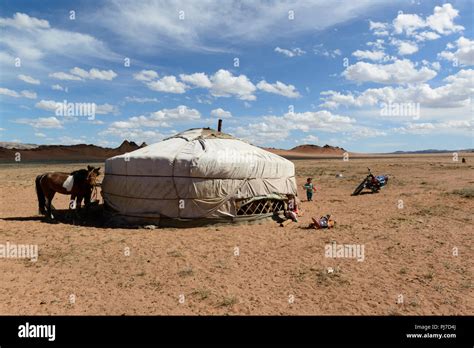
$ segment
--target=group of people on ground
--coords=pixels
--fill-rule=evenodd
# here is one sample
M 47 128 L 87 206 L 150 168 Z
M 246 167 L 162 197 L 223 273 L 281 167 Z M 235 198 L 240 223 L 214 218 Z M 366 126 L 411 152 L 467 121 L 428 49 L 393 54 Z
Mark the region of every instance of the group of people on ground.
M 288 195 L 288 208 L 285 212 L 285 217 L 292 220 L 297 223 L 299 217 L 300 213 L 298 209 L 299 201 L 296 196 L 292 195 Z M 312 218 L 312 223 L 307 227 L 310 228 L 318 229 L 325 228 L 332 228 L 335 224 L 335 220 L 331 219 L 331 215 L 327 214 L 328 215 L 323 216 L 318 219 Z M 312 182 L 312 178 L 307 178 L 306 182 L 303 186 L 306 192 L 307 202 L 313 201 L 313 193 L 316 192 L 316 188 Z

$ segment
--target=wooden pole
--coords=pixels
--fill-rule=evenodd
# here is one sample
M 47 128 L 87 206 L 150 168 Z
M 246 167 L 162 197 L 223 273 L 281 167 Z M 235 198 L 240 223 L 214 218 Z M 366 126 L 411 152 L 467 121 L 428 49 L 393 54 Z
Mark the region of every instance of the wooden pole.
M 222 128 L 222 119 L 219 119 L 218 122 L 218 132 L 221 132 Z

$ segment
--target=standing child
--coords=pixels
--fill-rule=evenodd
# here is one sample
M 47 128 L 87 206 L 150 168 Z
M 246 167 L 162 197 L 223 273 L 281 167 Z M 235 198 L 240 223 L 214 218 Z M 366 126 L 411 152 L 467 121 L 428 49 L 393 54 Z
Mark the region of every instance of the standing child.
M 307 199 L 308 201 L 312 201 L 313 192 L 317 190 L 316 189 L 313 184 L 312 182 L 312 178 L 307 178 L 307 182 L 306 183 L 303 187 L 306 189 Z

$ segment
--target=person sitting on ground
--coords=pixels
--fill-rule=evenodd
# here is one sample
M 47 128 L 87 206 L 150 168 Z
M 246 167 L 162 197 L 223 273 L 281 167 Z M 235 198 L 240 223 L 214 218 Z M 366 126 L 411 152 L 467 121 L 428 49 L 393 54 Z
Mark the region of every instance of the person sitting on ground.
M 293 195 L 288 195 L 288 210 L 285 211 L 285 217 L 294 221 L 295 222 L 297 222 L 297 217 L 299 213 L 298 210 L 298 205 L 297 198 Z
M 328 214 L 325 216 L 323 216 L 319 219 L 312 218 L 313 223 L 310 223 L 309 228 L 320 229 L 327 228 L 329 229 L 334 227 L 336 222 L 335 220 L 329 218 L 332 216 Z
M 313 184 L 312 182 L 312 178 L 307 178 L 307 182 L 306 183 L 303 187 L 305 189 L 306 189 L 307 200 L 310 201 L 312 201 L 313 193 L 314 191 L 315 193 L 316 189 Z

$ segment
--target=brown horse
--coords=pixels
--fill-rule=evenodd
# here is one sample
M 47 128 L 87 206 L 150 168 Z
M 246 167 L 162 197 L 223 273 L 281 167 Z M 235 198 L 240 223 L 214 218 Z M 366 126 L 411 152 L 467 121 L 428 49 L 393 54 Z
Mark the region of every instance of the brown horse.
M 88 165 L 87 169 L 78 170 L 71 173 L 55 172 L 47 173 L 37 176 L 35 181 L 39 207 L 39 213 L 45 215 L 50 219 L 54 219 L 51 209 L 52 205 L 52 201 L 56 192 L 63 194 L 71 194 L 71 199 L 70 208 L 72 209 L 76 208 L 76 213 L 80 209 L 82 201 L 84 198 L 86 210 L 90 202 L 93 188 L 100 173 L 100 167 L 96 168 Z

